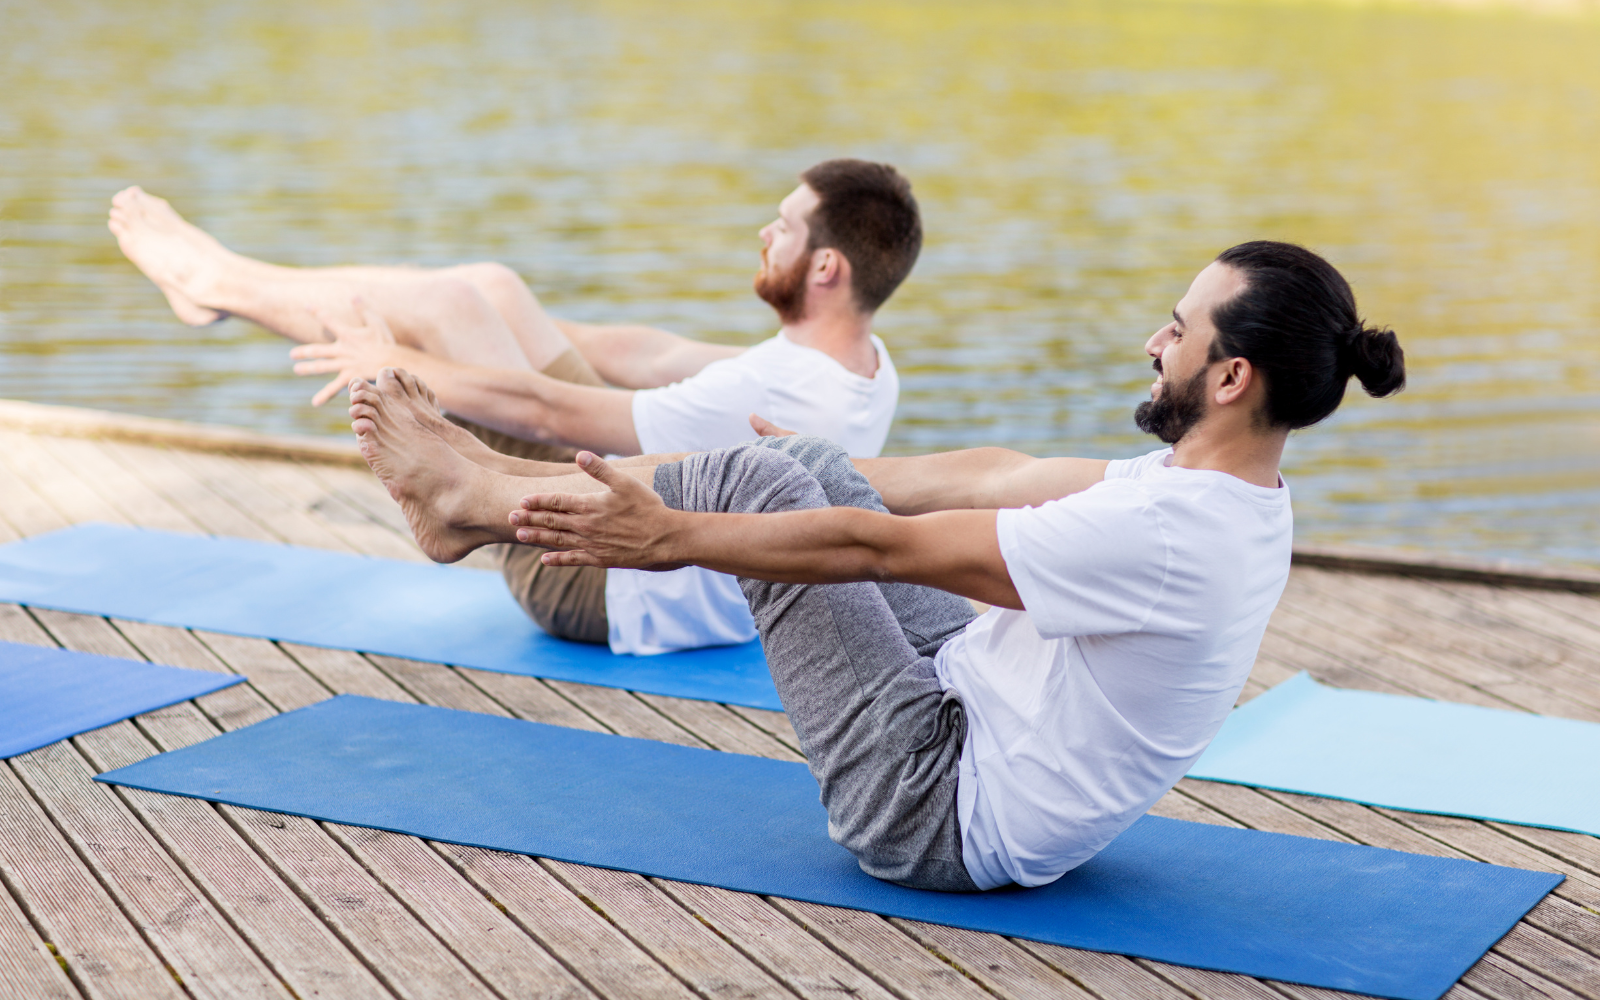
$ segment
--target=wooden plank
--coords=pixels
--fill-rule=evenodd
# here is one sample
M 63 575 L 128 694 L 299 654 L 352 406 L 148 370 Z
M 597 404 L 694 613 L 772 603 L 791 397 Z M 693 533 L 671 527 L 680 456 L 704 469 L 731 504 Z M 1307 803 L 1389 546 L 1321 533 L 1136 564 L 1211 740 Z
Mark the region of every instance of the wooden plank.
M 278 648 L 298 663 L 330 691 L 336 694 L 355 694 L 380 699 L 411 702 L 416 699 L 366 658 L 355 652 L 294 644 L 285 642 L 277 644 Z
M 386 675 L 419 701 L 428 704 L 501 716 L 511 715 L 506 709 L 451 668 L 438 664 L 378 655 L 368 655 L 368 659 Z
M 435 842 L 436 850 L 521 926 L 601 996 L 645 1000 L 684 1000 L 696 996 L 605 918 L 573 894 L 531 857 Z
M 97 771 L 136 761 L 155 751 L 126 721 L 14 758 L 13 768 L 99 877 L 183 979 L 193 979 L 190 988 L 212 996 L 288 997 L 282 983 L 109 786 L 89 780 Z M 40 610 L 37 617 L 68 649 L 134 658 L 138 652 L 103 618 Z M 92 765 L 97 748 L 103 767 Z
M 346 552 L 357 551 L 343 539 L 312 518 L 302 509 L 273 490 L 262 486 L 249 464 L 226 455 L 176 452 L 172 456 L 174 462 L 228 503 L 265 527 L 274 538 L 287 543 Z
M 652 708 L 633 694 L 623 690 L 549 679 L 549 686 L 587 714 L 615 732 L 630 736 L 705 748 L 705 743 Z
M 195 522 L 118 463 L 96 442 L 78 439 L 52 439 L 49 444 L 53 456 L 76 473 L 101 501 L 117 509 L 130 523 L 143 527 L 194 534 L 200 530 Z
M 534 995 L 541 998 L 588 998 L 592 994 L 549 953 L 425 843 L 417 838 L 379 830 L 328 824 L 326 830 L 368 869 L 457 955 L 503 997 Z
M 186 997 L 178 982 L 32 798 L 10 765 L 0 765 L 0 875 L 17 895 L 41 932 L 67 963 L 67 971 L 89 997 L 134 1000 Z
M 94 770 L 70 743 L 65 741 L 11 759 L 12 769 L 129 916 L 134 919 L 177 978 L 197 994 L 218 997 L 290 997 L 278 978 L 109 788 L 91 781 Z
M 1017 940 L 1018 945 L 1060 974 L 1069 978 L 1090 992 L 1106 1000 L 1188 1000 L 1186 994 L 1128 957 L 1087 951 L 1029 941 Z
M 1368 629 L 1382 634 L 1386 642 L 1418 659 L 1426 657 L 1435 669 L 1529 710 L 1568 717 L 1600 719 L 1600 683 L 1573 672 L 1563 663 L 1540 657 L 1528 640 L 1539 638 L 1525 634 L 1515 644 L 1484 628 L 1484 617 L 1458 613 L 1446 618 L 1452 603 L 1432 587 L 1398 578 L 1341 579 L 1338 573 L 1307 574 L 1305 580 L 1333 605 L 1341 602 L 1357 610 Z
M 1176 788 L 1167 793 L 1151 807 L 1150 814 L 1176 819 L 1236 827 L 1241 827 L 1240 823 L 1215 811 L 1184 794 Z
M 1407 695 L 1415 694 L 1411 690 L 1397 685 L 1380 674 L 1371 673 L 1335 655 L 1316 643 L 1304 641 L 1293 604 L 1280 603 L 1263 638 L 1258 655 L 1258 662 L 1263 658 L 1268 658 L 1295 672 L 1305 671 L 1320 682 L 1335 687 Z
M 700 996 L 789 998 L 789 991 L 748 958 L 673 901 L 647 879 L 636 874 L 547 860 L 540 864 L 568 888 L 612 919 L 623 932 Z
M 729 709 L 758 728 L 770 734 L 797 753 L 802 753 L 798 736 L 784 712 L 729 705 Z
M 1464 975 L 1461 981 L 1492 1000 L 1576 1000 L 1578 995 L 1501 956 L 1491 952 Z
M 1247 827 L 1313 838 L 1349 841 L 1348 837 L 1334 829 L 1317 822 L 1248 786 L 1185 778 L 1180 780 L 1177 787 L 1186 795 Z
M 757 896 L 667 880 L 651 879 L 654 885 L 729 941 L 744 954 L 801 997 L 833 1000 L 841 994 L 862 1000 L 885 1000 L 892 995 L 871 977 L 822 944 L 798 924 Z
M 1506 835 L 1528 843 L 1600 876 L 1600 838 L 1584 834 L 1494 822 L 1490 822 L 1490 827 Z
M 0 431 L 0 448 L 6 464 L 69 522 L 98 521 L 126 524 L 127 520 L 122 514 L 102 501 L 73 471 L 60 463 L 42 444 L 41 440 L 14 432 Z
M 882 917 L 870 913 L 773 897 L 770 903 L 887 988 L 903 996 L 922 998 L 973 998 L 985 996 L 984 990 L 954 966 L 934 954 Z
M 258 522 L 220 496 L 190 473 L 174 452 L 150 446 L 106 443 L 104 447 L 107 453 L 131 473 L 189 517 L 207 533 L 270 542 L 282 541 Z
M 531 677 L 458 667 L 456 673 L 514 715 L 531 721 L 596 731 L 607 731 L 604 727 L 540 680 Z
M 44 497 L 37 492 L 3 460 L 4 456 L 0 452 L 0 497 L 4 497 L 2 513 L 10 526 L 21 536 L 30 536 L 67 527 L 70 522 Z
M 1089 1000 L 1093 995 L 1027 951 L 1001 936 L 909 920 L 893 919 L 892 923 L 931 952 L 938 955 L 993 993 L 1018 1000 Z
M 766 731 L 762 730 L 721 704 L 650 694 L 640 694 L 636 696 L 661 714 L 694 735 L 711 748 L 725 751 L 789 761 L 804 761 L 801 755 Z
M 63 966 L 27 919 L 16 900 L 4 886 L 0 886 L 0 996 L 22 1000 L 77 1000 L 81 995 L 67 976 Z
M 333 692 L 310 676 L 290 657 L 274 644 L 267 640 L 194 630 L 193 634 L 236 672 L 246 675 L 251 686 L 279 711 L 287 711 L 318 702 L 332 696 Z
M 351 549 L 365 554 L 408 561 L 428 561 L 411 539 L 409 531 L 403 536 L 380 524 L 327 488 L 303 467 L 292 462 L 236 461 L 235 465 L 244 475 L 252 478 L 259 488 L 276 494 L 326 532 L 336 535 Z

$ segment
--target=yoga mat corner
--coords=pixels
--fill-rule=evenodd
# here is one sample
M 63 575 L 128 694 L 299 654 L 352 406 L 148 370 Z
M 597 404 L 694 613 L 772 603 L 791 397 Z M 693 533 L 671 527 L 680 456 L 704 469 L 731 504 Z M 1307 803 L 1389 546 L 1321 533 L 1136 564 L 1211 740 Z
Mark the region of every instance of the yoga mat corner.
M 241 683 L 244 677 L 31 645 L 0 642 L 0 759 L 16 756 L 82 733 Z

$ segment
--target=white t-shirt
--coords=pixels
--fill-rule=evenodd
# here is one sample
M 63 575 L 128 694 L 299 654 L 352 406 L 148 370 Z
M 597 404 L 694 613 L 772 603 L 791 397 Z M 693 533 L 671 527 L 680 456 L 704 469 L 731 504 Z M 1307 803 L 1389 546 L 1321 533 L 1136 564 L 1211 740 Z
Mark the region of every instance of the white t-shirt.
M 991 609 L 943 646 L 935 659 L 941 683 L 961 695 L 969 725 L 958 777 L 958 809 L 965 865 L 978 887 L 1046 884 L 1095 855 L 1152 806 L 1190 768 L 1220 728 L 1250 672 L 1265 628 L 1288 579 L 1293 520 L 1287 487 L 1261 488 L 1224 473 L 1167 466 L 1171 449 L 1109 464 L 1103 483 L 1034 508 L 1000 510 L 997 525 L 1000 550 L 1026 611 Z
M 755 412 L 784 428 L 827 438 L 841 445 L 853 457 L 877 457 L 884 445 L 898 400 L 898 376 L 883 342 L 872 335 L 879 365 L 873 378 L 857 375 L 823 352 L 793 343 L 782 332 L 735 357 L 713 362 L 692 377 L 664 387 L 635 392 L 631 408 L 642 454 L 712 450 L 755 439 L 748 417 Z M 612 652 L 648 655 L 679 649 L 746 642 L 757 635 L 748 607 L 734 577 L 695 567 L 662 573 L 613 569 L 607 572 L 605 598 Z

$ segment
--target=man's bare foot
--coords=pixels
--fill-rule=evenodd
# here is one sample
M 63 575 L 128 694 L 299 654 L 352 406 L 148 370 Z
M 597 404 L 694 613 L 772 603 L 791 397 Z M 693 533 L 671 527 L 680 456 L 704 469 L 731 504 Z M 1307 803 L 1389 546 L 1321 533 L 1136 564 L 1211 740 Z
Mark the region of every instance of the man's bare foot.
M 226 318 L 227 313 L 203 304 L 207 284 L 219 262 L 219 256 L 229 253 L 219 242 L 183 219 L 165 200 L 148 194 L 136 186 L 125 189 L 113 197 L 109 226 L 124 253 L 163 293 L 180 321 L 192 326 L 208 325 Z
M 528 478 L 573 474 L 578 470 L 569 463 L 542 462 L 519 458 L 495 451 L 469 431 L 448 419 L 444 414 L 432 390 L 418 377 L 399 369 L 398 378 L 404 393 L 392 400 L 392 405 L 404 408 L 418 424 L 440 437 L 453 449 L 473 463 L 504 475 Z M 357 416 L 354 397 L 352 397 L 352 418 Z
M 499 476 L 462 456 L 418 418 L 423 390 L 412 376 L 398 369 L 382 368 L 376 383 L 352 382 L 351 390 L 353 425 L 362 455 L 403 511 L 419 546 L 429 558 L 442 563 L 455 562 L 482 545 L 515 539 L 504 513 L 517 505 L 516 489 L 497 489 Z

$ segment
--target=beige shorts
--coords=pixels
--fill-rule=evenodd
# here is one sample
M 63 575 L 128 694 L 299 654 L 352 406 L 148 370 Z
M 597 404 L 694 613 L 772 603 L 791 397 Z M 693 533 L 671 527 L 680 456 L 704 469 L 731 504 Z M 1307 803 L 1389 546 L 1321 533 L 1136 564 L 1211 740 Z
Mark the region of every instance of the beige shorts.
M 544 547 L 506 544 L 497 546 L 503 574 L 511 593 L 531 619 L 548 633 L 565 639 L 602 644 L 608 642 L 608 623 L 605 606 L 605 569 L 597 567 L 550 567 L 539 561 Z M 492 449 L 514 457 L 547 462 L 571 462 L 575 457 L 577 449 L 522 440 L 453 416 L 449 419 L 471 432 Z M 559 380 L 579 384 L 604 386 L 603 380 L 575 349 L 569 349 L 543 370 L 543 374 Z

